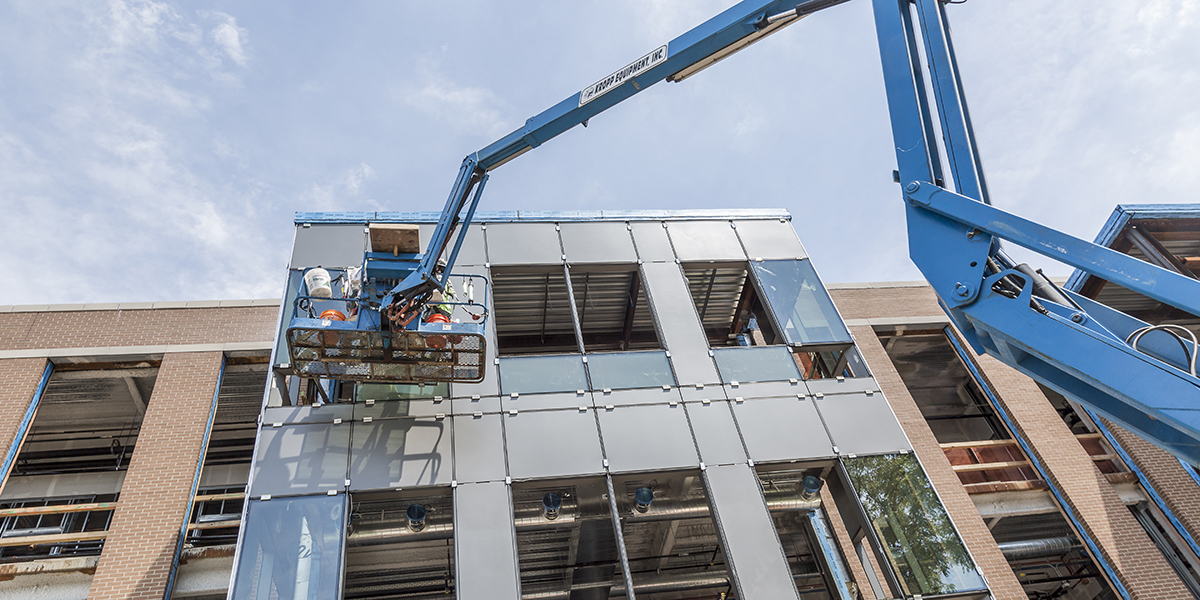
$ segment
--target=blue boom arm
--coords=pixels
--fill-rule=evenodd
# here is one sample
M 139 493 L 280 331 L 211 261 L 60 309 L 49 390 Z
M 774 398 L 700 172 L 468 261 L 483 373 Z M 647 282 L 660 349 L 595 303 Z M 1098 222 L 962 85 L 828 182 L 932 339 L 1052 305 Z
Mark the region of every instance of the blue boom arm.
M 524 126 L 465 158 L 425 253 L 417 269 L 397 285 L 381 302 L 381 308 L 395 318 L 418 307 L 432 290 L 442 288 L 464 239 L 489 172 L 578 125 L 586 125 L 589 119 L 660 81 L 679 81 L 815 11 L 841 3 L 847 0 L 812 0 L 800 3 L 777 0 L 745 0 L 528 120 Z M 444 273 L 439 279 L 437 261 L 444 256 L 447 262 Z M 446 253 L 452 239 L 453 247 Z
M 1193 314 L 1200 314 L 1200 282 L 1008 214 L 991 206 L 942 0 L 872 0 L 897 158 L 896 182 L 903 183 L 911 258 L 932 285 L 948 315 L 978 353 L 988 353 L 1195 464 L 1200 462 L 1200 380 L 1195 375 L 1195 348 L 1162 334 L 1145 337 L 1140 346 L 1130 343 L 1147 325 L 1106 306 L 1064 291 L 1026 265 L 1015 265 L 1001 249 L 1002 238 Z M 525 126 L 465 158 L 427 250 L 416 269 L 384 298 L 380 308 L 395 321 L 423 304 L 433 290 L 444 287 L 449 268 L 439 277 L 437 260 L 445 255 L 448 267 L 453 266 L 490 171 L 660 81 L 680 81 L 806 15 L 846 0 L 812 0 L 800 3 L 762 0 L 745 0 L 528 120 Z

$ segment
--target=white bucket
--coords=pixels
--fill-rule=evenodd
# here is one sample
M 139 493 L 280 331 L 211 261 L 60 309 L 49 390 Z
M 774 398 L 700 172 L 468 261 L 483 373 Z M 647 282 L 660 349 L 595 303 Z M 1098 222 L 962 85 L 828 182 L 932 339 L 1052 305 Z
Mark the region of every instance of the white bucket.
M 331 278 L 329 272 L 322 268 L 314 268 L 306 272 L 304 276 L 305 282 L 308 289 L 308 295 L 310 296 L 327 298 L 332 297 Z

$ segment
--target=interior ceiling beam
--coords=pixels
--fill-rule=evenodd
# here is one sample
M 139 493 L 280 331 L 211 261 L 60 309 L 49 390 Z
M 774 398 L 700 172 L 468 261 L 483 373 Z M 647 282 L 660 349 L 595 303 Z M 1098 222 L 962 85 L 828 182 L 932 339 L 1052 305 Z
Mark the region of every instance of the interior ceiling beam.
M 144 415 L 146 410 L 146 402 L 137 386 L 135 381 L 132 377 L 126 376 L 124 380 L 127 386 L 136 410 L 139 415 Z
M 56 367 L 52 377 L 54 381 L 105 379 L 115 379 L 136 378 L 155 377 L 159 370 L 153 367 L 147 368 L 138 368 L 103 370 L 97 370 L 93 369 L 85 370 L 61 371 Z

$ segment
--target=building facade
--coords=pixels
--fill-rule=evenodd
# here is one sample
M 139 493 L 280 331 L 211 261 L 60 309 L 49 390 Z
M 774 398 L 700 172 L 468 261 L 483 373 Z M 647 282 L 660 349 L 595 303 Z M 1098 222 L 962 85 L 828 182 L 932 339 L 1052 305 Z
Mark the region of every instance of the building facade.
M 628 596 L 661 600 L 692 598 L 1187 598 L 1196 593 L 1197 483 L 1188 466 L 962 344 L 926 286 L 915 284 L 822 285 L 784 211 L 644 211 L 617 213 L 489 213 L 476 218 L 454 268 L 451 319 L 485 324 L 484 377 L 477 383 L 384 384 L 316 376 L 297 367 L 285 338 L 292 319 L 333 309 L 366 252 L 374 251 L 371 224 L 415 224 L 425 244 L 436 214 L 299 214 L 284 300 L 0 308 L 0 375 L 6 382 L 0 436 L 5 454 L 0 505 L 0 598 L 602 598 Z M 333 274 L 334 301 L 308 299 L 304 273 L 319 266 Z

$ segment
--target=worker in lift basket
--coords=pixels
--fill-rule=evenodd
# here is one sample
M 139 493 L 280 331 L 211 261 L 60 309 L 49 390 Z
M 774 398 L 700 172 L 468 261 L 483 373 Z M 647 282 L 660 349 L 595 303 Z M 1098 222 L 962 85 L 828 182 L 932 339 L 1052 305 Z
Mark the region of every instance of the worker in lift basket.
M 453 310 L 453 303 L 457 301 L 455 291 L 451 282 L 447 282 L 444 290 L 435 290 L 431 293 L 429 302 L 425 305 L 425 312 L 422 320 L 427 323 L 450 323 Z M 439 259 L 435 273 L 435 277 L 441 277 L 445 269 L 445 262 Z

